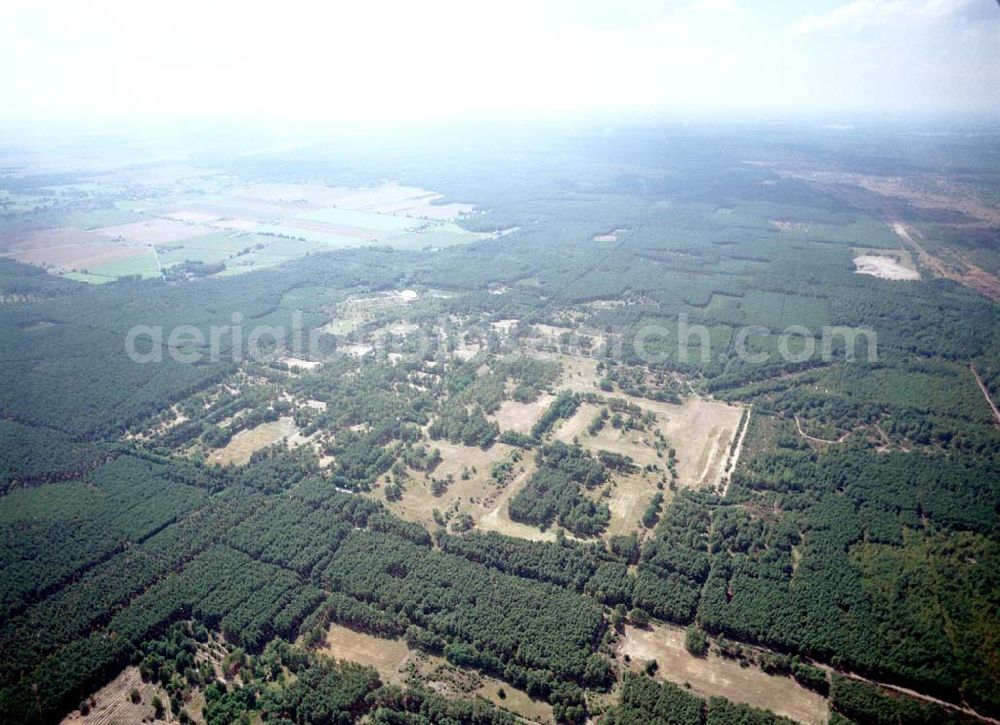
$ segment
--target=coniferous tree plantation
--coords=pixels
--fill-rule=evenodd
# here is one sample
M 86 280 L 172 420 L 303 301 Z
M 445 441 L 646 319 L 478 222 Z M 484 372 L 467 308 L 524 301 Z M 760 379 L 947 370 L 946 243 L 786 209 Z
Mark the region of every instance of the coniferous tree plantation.
M 651 123 L 540 127 L 527 133 L 413 131 L 385 149 L 367 143 L 174 149 L 183 169 L 146 148 L 130 163 L 94 165 L 71 148 L 38 148 L 0 167 L 0 719 L 11 724 L 102 718 L 101 722 L 428 723 L 971 723 L 1000 718 L 1000 255 L 998 144 L 983 127 L 898 126 L 833 130 L 814 124 Z

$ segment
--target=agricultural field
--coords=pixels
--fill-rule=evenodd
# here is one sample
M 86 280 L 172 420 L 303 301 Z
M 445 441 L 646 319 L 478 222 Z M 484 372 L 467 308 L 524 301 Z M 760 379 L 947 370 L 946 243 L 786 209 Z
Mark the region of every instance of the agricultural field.
M 204 176 L 192 187 L 186 185 L 188 169 L 176 169 L 185 176 L 176 178 L 170 170 L 143 181 L 161 187 L 172 199 L 166 206 L 153 203 L 125 204 L 119 212 L 49 212 L 40 220 L 44 228 L 0 233 L 0 255 L 45 268 L 81 282 L 102 283 L 124 277 L 200 276 L 241 273 L 270 267 L 313 253 L 382 243 L 400 249 L 433 249 L 468 243 L 486 236 L 463 228 L 456 221 L 475 212 L 474 205 L 444 201 L 443 195 L 417 188 L 390 184 L 368 187 L 338 187 L 262 184 L 232 187 L 227 179 Z M 113 203 L 118 203 L 117 186 L 126 180 L 112 175 L 89 190 L 96 198 L 108 194 Z

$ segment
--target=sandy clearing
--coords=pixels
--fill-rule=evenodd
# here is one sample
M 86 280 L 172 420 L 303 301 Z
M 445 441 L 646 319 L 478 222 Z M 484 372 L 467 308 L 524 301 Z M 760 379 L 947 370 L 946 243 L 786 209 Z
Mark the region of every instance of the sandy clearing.
M 756 667 L 741 667 L 738 662 L 725 659 L 713 653 L 704 658 L 692 656 L 684 646 L 685 630 L 680 627 L 655 624 L 643 630 L 627 625 L 619 646 L 620 654 L 628 654 L 631 659 L 630 667 L 638 671 L 648 662 L 655 659 L 660 666 L 656 677 L 681 685 L 690 684 L 692 690 L 703 696 L 718 695 L 732 701 L 766 709 L 808 725 L 820 725 L 828 722 L 829 712 L 827 702 L 822 696 L 801 686 L 790 677 L 768 675 Z
M 316 361 L 311 361 L 299 358 L 288 356 L 283 356 L 278 361 L 287 364 L 290 368 L 294 368 L 308 370 L 312 370 L 322 365 L 322 362 Z
M 753 413 L 752 404 L 748 409 L 747 417 L 742 427 L 739 432 L 739 437 L 728 459 L 726 468 L 723 488 L 721 492 L 722 497 L 726 498 L 732 477 L 742 453 L 743 448 L 750 425 L 750 419 Z
M 668 445 L 676 450 L 677 458 L 678 485 L 688 487 L 715 488 L 721 480 L 732 441 L 743 410 L 740 406 L 696 398 L 687 398 L 680 406 L 626 396 L 620 396 L 648 411 L 654 412 L 656 425 L 665 437 Z M 586 413 L 577 413 L 562 430 L 570 442 L 574 435 L 579 437 L 581 445 L 593 451 L 603 449 L 629 456 L 640 466 L 653 464 L 662 469 L 667 461 L 657 456 L 652 431 L 621 431 L 608 424 L 594 436 L 587 435 L 584 423 L 589 423 L 595 409 L 588 408 Z
M 491 510 L 479 519 L 478 526 L 481 530 L 494 531 L 506 535 L 534 541 L 556 541 L 555 530 L 551 528 L 545 531 L 533 526 L 513 521 L 509 518 L 508 509 L 508 502 L 527 482 L 536 470 L 533 464 L 528 466 L 512 480 L 507 485 Z M 568 538 L 574 538 L 570 533 L 566 531 Z
M 544 355 L 543 359 L 560 361 L 563 371 L 557 389 L 594 394 L 623 399 L 655 414 L 656 424 L 677 454 L 678 486 L 715 488 L 721 482 L 731 442 L 736 432 L 744 407 L 703 398 L 686 397 L 680 405 L 656 401 L 620 393 L 608 394 L 596 387 L 596 359 L 560 355 Z M 608 425 L 596 437 L 580 436 L 582 445 L 592 450 L 604 449 L 631 456 L 640 467 L 652 462 L 661 468 L 665 461 L 656 456 L 652 431 L 631 431 L 624 434 Z
M 557 423 L 558 426 L 554 432 L 555 439 L 567 444 L 572 444 L 574 440 L 588 435 L 586 431 L 589 425 L 604 406 L 590 403 L 581 403 L 572 417 Z
M 450 510 L 469 514 L 476 520 L 492 509 L 504 490 L 492 478 L 491 471 L 494 464 L 509 457 L 514 447 L 495 442 L 488 450 L 461 445 L 439 440 L 425 443 L 429 448 L 440 450 L 443 459 L 427 478 L 422 472 L 411 471 L 409 480 L 405 481 L 403 495 L 399 501 L 387 502 L 381 490 L 374 491 L 371 496 L 382 500 L 392 513 L 407 520 L 416 522 L 432 529 L 437 526 L 433 514 L 435 509 L 442 513 Z M 454 479 L 441 496 L 435 496 L 431 491 L 430 478 L 445 479 L 450 475 Z M 468 470 L 469 476 L 463 481 L 462 470 Z M 520 465 L 527 466 L 528 462 L 522 461 Z
M 385 639 L 355 631 L 333 623 L 327 631 L 325 641 L 318 651 L 329 656 L 342 660 L 347 660 L 375 668 L 383 679 L 390 683 L 401 684 L 403 680 L 403 666 L 410 657 L 411 651 L 403 639 Z
M 668 506 L 674 495 L 667 487 L 661 491 L 657 488 L 657 479 L 647 474 L 638 473 L 618 477 L 608 487 L 610 497 L 607 502 L 611 515 L 605 537 L 628 534 L 634 532 L 639 532 L 641 537 L 643 529 L 641 521 L 646 508 L 656 493 L 664 494 L 663 511 Z
M 873 255 L 868 254 L 854 257 L 855 273 L 873 276 L 882 279 L 900 281 L 913 281 L 921 279 L 919 272 L 903 266 L 897 258 L 890 256 Z
M 497 410 L 488 417 L 497 422 L 502 431 L 511 430 L 519 433 L 528 434 L 535 423 L 556 397 L 547 393 L 542 393 L 533 403 L 522 403 L 511 400 L 504 401 Z
M 630 230 L 622 228 L 617 228 L 611 231 L 593 236 L 593 241 L 600 242 L 616 242 L 620 236 Z
M 275 421 L 267 422 L 250 429 L 243 430 L 235 434 L 224 448 L 213 450 L 207 457 L 207 463 L 242 465 L 247 463 L 254 452 L 260 449 L 277 442 L 283 438 L 290 438 L 299 432 L 292 417 L 282 417 Z
M 552 722 L 552 709 L 547 703 L 530 698 L 525 692 L 495 678 L 471 669 L 460 668 L 450 664 L 444 658 L 409 649 L 404 640 L 390 640 L 351 630 L 340 625 L 332 624 L 319 651 L 336 659 L 353 661 L 376 669 L 384 682 L 404 686 L 410 683 L 413 676 L 432 690 L 447 697 L 468 699 L 478 697 L 488 700 L 530 722 Z M 506 694 L 502 700 L 497 693 L 502 689 Z

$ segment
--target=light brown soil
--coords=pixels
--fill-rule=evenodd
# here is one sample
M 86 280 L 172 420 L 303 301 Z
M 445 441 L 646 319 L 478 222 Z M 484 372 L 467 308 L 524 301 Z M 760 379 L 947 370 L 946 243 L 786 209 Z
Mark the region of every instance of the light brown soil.
M 511 430 L 525 434 L 529 433 L 534 424 L 554 399 L 555 396 L 548 394 L 542 394 L 534 402 L 525 404 L 510 400 L 503 402 L 498 410 L 490 416 L 500 427 L 501 431 Z
M 243 465 L 247 463 L 254 452 L 286 437 L 290 438 L 299 432 L 292 417 L 283 417 L 275 421 L 265 423 L 250 429 L 243 430 L 235 434 L 225 447 L 212 451 L 207 458 L 208 463 Z
M 877 277 L 882 279 L 898 281 L 912 281 L 921 279 L 918 271 L 905 268 L 895 257 L 875 255 L 861 255 L 853 259 L 856 269 L 856 273 Z
M 410 471 L 410 478 L 405 482 L 402 499 L 391 502 L 385 501 L 380 487 L 372 493 L 373 497 L 381 499 L 395 515 L 431 528 L 437 527 L 433 515 L 435 508 L 443 514 L 450 510 L 468 513 L 476 520 L 493 509 L 505 489 L 498 486 L 491 475 L 493 464 L 509 457 L 513 448 L 504 444 L 496 443 L 486 450 L 450 443 L 446 441 L 428 441 L 427 446 L 440 450 L 443 460 L 429 476 L 445 480 L 449 474 L 454 479 L 441 496 L 433 496 L 430 482 L 422 472 Z M 471 472 L 468 479 L 462 480 L 463 468 Z M 522 461 L 521 466 L 529 466 L 529 461 Z
M 446 697 L 471 699 L 477 697 L 488 700 L 530 722 L 547 723 L 552 721 L 552 709 L 548 704 L 531 698 L 524 692 L 495 678 L 451 665 L 444 659 L 409 649 L 403 640 L 389 640 L 357 632 L 335 624 L 330 626 L 325 642 L 319 651 L 338 659 L 351 661 L 376 668 L 383 681 L 403 686 L 417 681 Z M 501 699 L 497 694 L 502 688 L 507 697 Z
M 677 451 L 678 485 L 711 489 L 718 485 L 724 472 L 725 462 L 742 413 L 742 407 L 700 398 L 686 398 L 680 406 L 616 393 L 613 397 L 621 397 L 655 414 L 657 427 L 663 432 L 669 446 Z M 665 460 L 656 456 L 652 431 L 631 431 L 623 433 L 608 425 L 596 436 L 580 435 L 581 445 L 593 450 L 604 449 L 630 456 L 640 467 L 650 463 L 663 467 Z M 565 364 L 565 373 L 560 387 L 585 392 L 599 392 L 586 375 L 580 377 L 574 376 L 575 365 Z M 570 422 L 571 430 L 577 429 L 582 421 Z
M 93 232 L 67 228 L 47 230 L 38 230 L 12 235 L 4 240 L 2 256 L 8 256 L 25 263 L 54 267 L 66 270 L 80 270 L 96 268 L 108 263 L 137 256 L 149 255 L 150 251 L 148 245 L 113 243 Z
M 754 667 L 741 667 L 739 663 L 711 654 L 704 658 L 692 656 L 684 646 L 684 628 L 657 624 L 644 629 L 626 626 L 619 648 L 621 654 L 628 654 L 631 659 L 630 667 L 638 671 L 650 660 L 656 660 L 659 666 L 657 677 L 681 685 L 690 684 L 692 690 L 703 696 L 720 696 L 732 701 L 770 710 L 778 714 L 809 725 L 819 725 L 827 722 L 829 715 L 827 701 L 822 696 L 801 686 L 791 678 L 769 675 Z

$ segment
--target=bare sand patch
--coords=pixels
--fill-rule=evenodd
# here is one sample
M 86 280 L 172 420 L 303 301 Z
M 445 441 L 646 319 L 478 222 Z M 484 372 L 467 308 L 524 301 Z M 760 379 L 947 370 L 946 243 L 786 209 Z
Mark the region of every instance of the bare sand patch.
M 872 276 L 887 280 L 906 281 L 920 280 L 920 274 L 916 270 L 905 267 L 896 257 L 870 254 L 865 254 L 854 258 L 856 273 Z
M 431 441 L 426 445 L 441 452 L 442 459 L 434 471 L 427 475 L 411 471 L 410 479 L 405 483 L 402 497 L 399 501 L 385 502 L 390 511 L 402 518 L 419 523 L 430 528 L 436 527 L 433 512 L 437 510 L 442 513 L 449 511 L 467 513 L 476 520 L 493 508 L 504 490 L 491 476 L 492 467 L 498 462 L 508 458 L 514 449 L 509 445 L 494 443 L 488 450 L 440 441 Z M 444 493 L 436 497 L 431 490 L 431 478 L 446 480 L 450 475 L 453 479 Z M 373 495 L 384 498 L 377 490 Z M 463 480 L 463 470 L 467 475 Z
M 385 639 L 352 630 L 337 624 L 332 624 L 327 631 L 325 641 L 318 651 L 322 653 L 340 660 L 347 660 L 375 668 L 387 683 L 401 684 L 403 680 L 403 666 L 410 657 L 411 651 L 403 639 Z
M 642 630 L 626 625 L 618 650 L 631 658 L 630 667 L 638 671 L 649 661 L 656 660 L 659 666 L 657 677 L 681 685 L 690 684 L 692 690 L 703 696 L 720 696 L 732 701 L 770 710 L 778 714 L 809 725 L 819 725 L 827 722 L 829 715 L 827 700 L 818 694 L 801 686 L 790 677 L 768 675 L 756 667 L 741 667 L 738 662 L 728 660 L 712 653 L 703 658 L 692 656 L 684 646 L 685 630 L 680 627 L 655 624 Z
M 662 491 L 656 485 L 666 475 L 666 459 L 657 457 L 651 432 L 641 431 L 621 432 L 608 424 L 594 436 L 586 430 L 604 405 L 583 403 L 571 419 L 563 421 L 553 435 L 556 439 L 568 444 L 575 441 L 592 452 L 607 450 L 631 457 L 640 468 L 652 463 L 659 469 L 659 473 L 648 473 L 641 470 L 626 474 L 614 473 L 607 484 L 591 494 L 597 501 L 605 491 L 609 496 L 605 499 L 611 514 L 606 535 L 611 536 L 628 533 L 641 529 L 641 519 L 646 507 L 657 492 L 661 492 L 669 499 L 672 494 L 667 488 Z
M 299 358 L 288 356 L 284 356 L 278 361 L 286 364 L 291 368 L 310 370 L 314 369 L 322 365 L 322 363 L 318 361 L 311 361 Z
M 609 537 L 643 531 L 641 521 L 646 509 L 655 494 L 661 492 L 664 496 L 663 507 L 667 507 L 675 494 L 667 488 L 661 491 L 657 487 L 657 479 L 650 474 L 635 473 L 615 478 L 607 487 L 610 496 L 607 501 L 611 516 L 604 536 Z
M 808 232 L 811 226 L 807 223 L 790 221 L 786 220 L 772 220 L 771 223 L 774 227 L 781 231 L 787 232 L 790 231 L 797 231 Z
M 535 471 L 534 463 L 528 465 L 511 480 L 494 503 L 490 511 L 479 518 L 478 527 L 483 530 L 494 531 L 509 536 L 535 541 L 555 541 L 556 537 L 554 528 L 543 531 L 537 527 L 511 520 L 508 511 L 509 500 L 525 485 Z M 567 537 L 573 538 L 568 532 Z
M 593 237 L 593 241 L 600 242 L 614 242 L 618 241 L 619 236 L 629 230 L 619 228 L 608 232 L 596 235 Z
M 582 403 L 571 418 L 561 421 L 554 433 L 556 439 L 567 444 L 572 444 L 575 439 L 587 436 L 586 430 L 595 417 L 604 406 L 590 403 Z
M 502 431 L 511 430 L 519 433 L 528 434 L 537 420 L 556 397 L 550 394 L 542 393 L 533 403 L 522 403 L 511 400 L 504 401 L 497 410 L 489 417 L 497 422 Z
M 235 434 L 225 447 L 212 451 L 207 458 L 208 463 L 243 465 L 247 463 L 254 452 L 260 449 L 277 442 L 284 438 L 290 438 L 299 432 L 292 417 L 283 417 L 275 421 L 267 422 L 250 429 L 243 430 Z
M 618 394 L 610 397 L 622 398 L 655 415 L 655 425 L 663 434 L 667 442 L 667 447 L 676 449 L 678 485 L 699 488 L 714 488 L 721 482 L 733 437 L 736 433 L 743 407 L 700 398 L 687 398 L 679 405 Z M 587 434 L 585 427 L 593 417 L 595 409 L 581 406 L 585 411 L 580 411 L 556 432 L 559 438 L 578 436 L 582 446 L 594 451 L 603 449 L 631 457 L 640 468 L 650 463 L 662 469 L 667 459 L 657 456 L 652 430 L 621 431 L 608 424 L 594 436 Z M 566 385 L 572 389 L 576 384 Z
M 741 406 L 695 397 L 685 398 L 681 404 L 661 402 L 620 393 L 608 394 L 597 387 L 596 359 L 556 355 L 545 358 L 561 362 L 563 370 L 558 386 L 560 390 L 597 394 L 606 398 L 619 398 L 655 414 L 655 426 L 665 435 L 667 446 L 676 449 L 678 484 L 682 486 L 711 488 L 717 486 L 721 480 L 732 440 L 736 432 L 743 410 Z M 581 444 L 593 450 L 602 448 L 631 457 L 640 466 L 652 463 L 662 467 L 665 460 L 656 456 L 652 430 L 622 432 L 608 425 L 596 436 L 581 435 Z M 582 421 L 578 421 L 567 430 L 579 429 Z
M 404 641 L 385 639 L 354 631 L 333 623 L 319 652 L 340 660 L 347 660 L 375 668 L 384 682 L 402 686 L 420 684 L 446 697 L 468 699 L 477 697 L 487 700 L 530 722 L 547 723 L 552 721 L 552 708 L 547 703 L 530 698 L 525 692 L 495 678 L 471 669 L 459 668 L 447 662 L 444 658 L 409 649 Z M 502 689 L 506 696 L 501 699 L 497 693 Z
M 491 323 L 491 326 L 498 331 L 504 334 L 510 334 L 519 321 L 518 319 L 514 318 L 510 319 L 504 319 L 495 321 Z
M 353 357 L 358 358 L 363 357 L 374 350 L 374 346 L 367 344 L 359 343 L 357 344 L 344 346 L 343 348 L 338 348 L 338 351 Z

